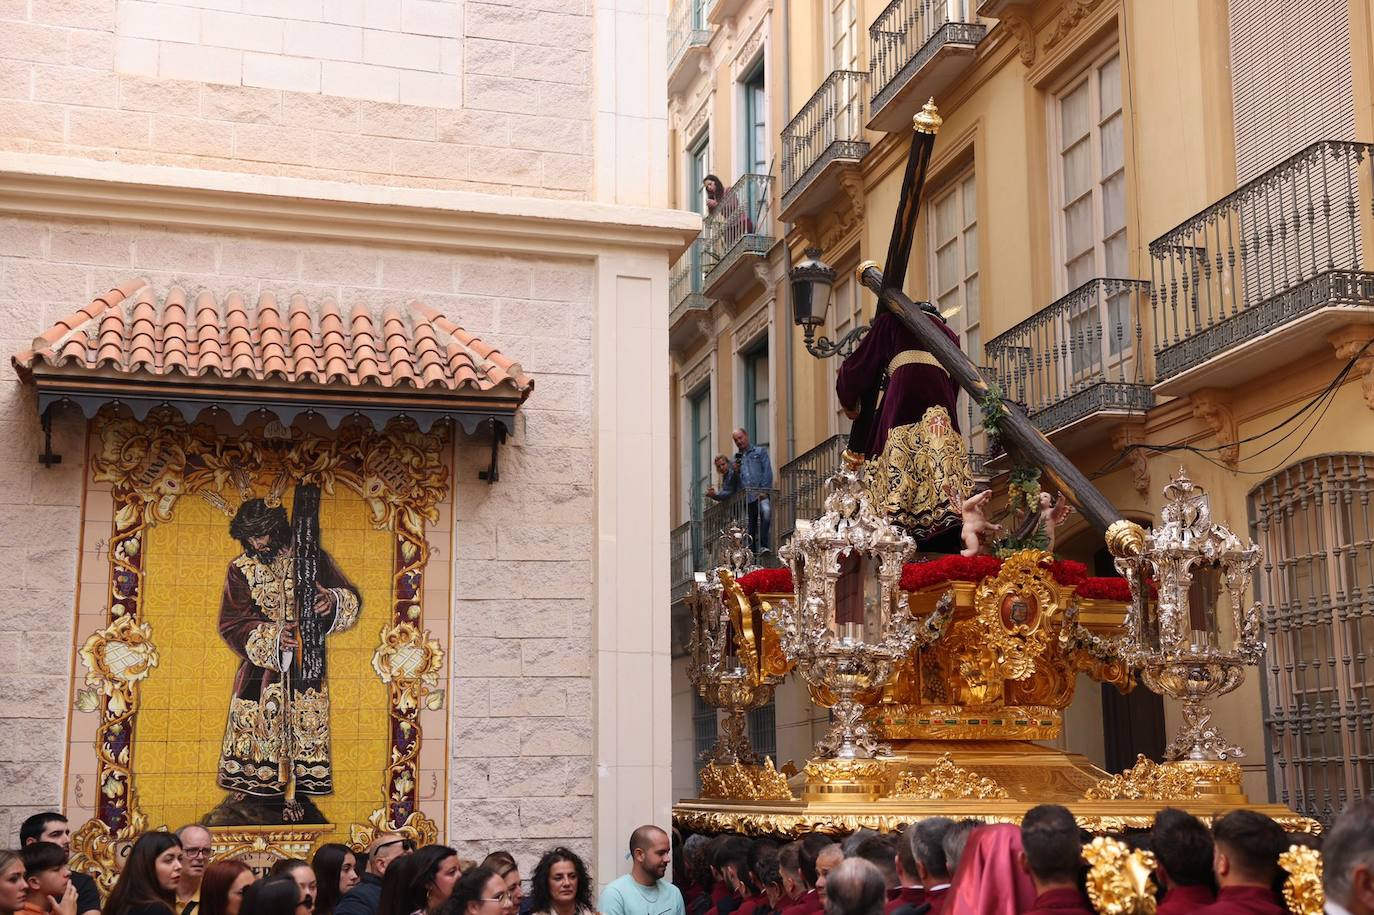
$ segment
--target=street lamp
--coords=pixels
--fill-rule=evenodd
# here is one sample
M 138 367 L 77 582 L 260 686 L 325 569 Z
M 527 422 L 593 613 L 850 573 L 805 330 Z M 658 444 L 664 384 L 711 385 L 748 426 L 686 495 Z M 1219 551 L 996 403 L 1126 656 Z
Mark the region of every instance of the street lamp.
M 814 357 L 825 358 L 837 355 L 847 356 L 868 329 L 867 325 L 858 325 L 837 341 L 831 341 L 823 335 L 815 340 L 816 328 L 825 325 L 836 273 L 834 269 L 820 259 L 821 249 L 810 247 L 805 250 L 805 259 L 794 266 L 789 273 L 794 323 L 803 328 L 805 347 Z

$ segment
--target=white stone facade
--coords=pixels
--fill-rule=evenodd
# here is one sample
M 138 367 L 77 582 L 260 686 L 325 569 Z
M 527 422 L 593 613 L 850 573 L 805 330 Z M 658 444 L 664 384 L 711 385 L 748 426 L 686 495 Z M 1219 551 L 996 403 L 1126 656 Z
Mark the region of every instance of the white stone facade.
M 667 825 L 671 797 L 668 632 L 667 266 L 696 228 L 690 215 L 642 208 L 662 202 L 645 149 L 665 148 L 664 113 L 647 100 L 663 68 L 647 80 L 609 55 L 630 41 L 662 41 L 662 4 L 521 3 L 225 0 L 158 4 L 106 0 L 25 0 L 0 4 L 0 335 L 11 352 L 28 348 L 34 335 L 118 282 L 146 276 L 161 296 L 170 285 L 254 298 L 261 290 L 387 305 L 420 298 L 520 361 L 537 385 L 500 457 L 500 483 L 478 480 L 490 457 L 487 441 L 459 438 L 455 455 L 454 643 L 450 646 L 448 838 L 467 857 L 506 847 L 527 867 L 556 842 L 587 852 L 600 883 L 624 870 L 623 845 L 630 829 L 648 820 Z M 0 642 L 11 700 L 0 717 L 0 834 L 14 836 L 24 814 L 62 803 L 81 508 L 84 422 L 74 412 L 58 414 L 53 440 L 64 461 L 50 470 L 35 462 L 43 440 L 33 394 L 12 375 L 0 382 L 0 552 L 8 561 Z M 440 41 L 438 74 L 458 80 L 458 104 L 379 102 L 327 89 L 326 26 L 387 30 L 368 17 L 381 8 L 400 10 L 399 29 Z M 227 48 L 240 56 L 239 80 L 161 69 L 171 26 L 149 6 L 178 6 L 199 16 L 201 59 Z M 252 53 L 317 61 L 320 85 L 288 87 L 289 72 L 250 76 Z M 280 52 L 267 25 L 262 49 L 248 49 L 213 13 L 282 19 Z M 157 43 L 158 71 L 132 72 L 117 49 L 130 41 Z M 294 54 L 288 19 L 322 29 L 315 54 Z M 427 34 L 450 21 L 443 6 L 461 11 L 459 38 Z

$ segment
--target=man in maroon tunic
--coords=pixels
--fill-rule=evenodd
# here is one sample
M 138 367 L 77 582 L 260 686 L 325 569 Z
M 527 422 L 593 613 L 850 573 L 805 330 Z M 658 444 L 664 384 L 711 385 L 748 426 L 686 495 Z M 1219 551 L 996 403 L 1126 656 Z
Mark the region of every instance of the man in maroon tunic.
M 1047 804 L 1035 807 L 1026 813 L 1021 824 L 1021 867 L 1030 875 L 1037 895 L 1030 910 L 1022 915 L 1095 915 L 1077 886 L 1077 875 L 1082 863 L 1082 847 L 1077 824 L 1072 814 L 1064 806 Z
M 1205 824 L 1187 812 L 1174 808 L 1166 808 L 1157 813 L 1151 833 L 1151 846 L 1158 863 L 1156 877 L 1165 893 L 1158 905 L 1156 915 L 1185 915 L 1215 902 L 1212 867 L 1214 852 L 1212 836 Z
M 870 462 L 867 485 L 874 507 L 916 539 L 923 550 L 958 553 L 962 503 L 973 490 L 966 445 L 960 435 L 957 417 L 958 386 L 930 352 L 926 351 L 894 314 L 881 309 L 864 338 L 838 369 L 836 388 L 839 403 L 852 419 L 859 417 L 866 404 L 874 404 L 871 421 L 851 443 L 851 450 L 860 451 Z M 925 313 L 925 319 L 932 321 L 958 346 L 958 338 L 938 316 Z
M 286 822 L 325 822 L 315 806 L 296 796 L 332 794 L 329 693 L 323 657 L 304 658 L 296 595 L 296 572 L 291 529 L 285 509 L 254 498 L 242 504 L 230 525 L 230 533 L 244 549 L 228 566 L 219 619 L 219 631 L 226 644 L 241 660 L 235 678 L 217 778 L 218 785 L 231 793 L 205 820 L 209 825 L 258 825 Z M 324 549 L 319 549 L 314 599 L 303 605 L 316 615 L 325 634 L 347 630 L 357 623 L 360 610 L 359 592 Z
M 1206 915 L 1283 915 L 1287 911 L 1283 900 L 1274 888 L 1279 872 L 1278 858 L 1289 845 L 1282 827 L 1271 818 L 1250 810 L 1236 810 L 1221 818 L 1213 825 L 1214 853 L 1214 870 L 1219 887 L 1216 903 L 1193 910 Z

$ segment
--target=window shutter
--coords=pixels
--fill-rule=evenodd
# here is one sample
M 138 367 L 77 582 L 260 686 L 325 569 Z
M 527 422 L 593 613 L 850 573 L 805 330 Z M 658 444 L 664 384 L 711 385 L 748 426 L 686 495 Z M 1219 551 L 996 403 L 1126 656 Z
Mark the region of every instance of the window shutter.
M 1238 185 L 1245 182 L 1318 140 L 1354 140 L 1354 109 L 1348 0 L 1230 0 L 1229 9 L 1234 123 Z

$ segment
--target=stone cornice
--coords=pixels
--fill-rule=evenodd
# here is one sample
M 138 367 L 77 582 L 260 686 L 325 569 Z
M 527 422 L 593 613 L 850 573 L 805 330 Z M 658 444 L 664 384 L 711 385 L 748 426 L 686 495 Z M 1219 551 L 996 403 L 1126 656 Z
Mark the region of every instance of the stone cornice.
M 159 224 L 176 227 L 460 249 L 593 256 L 612 248 L 678 256 L 700 231 L 700 216 L 683 211 L 613 205 L 592 202 L 494 196 L 467 192 L 351 184 L 314 180 L 0 152 L 0 212 L 23 215 Z

